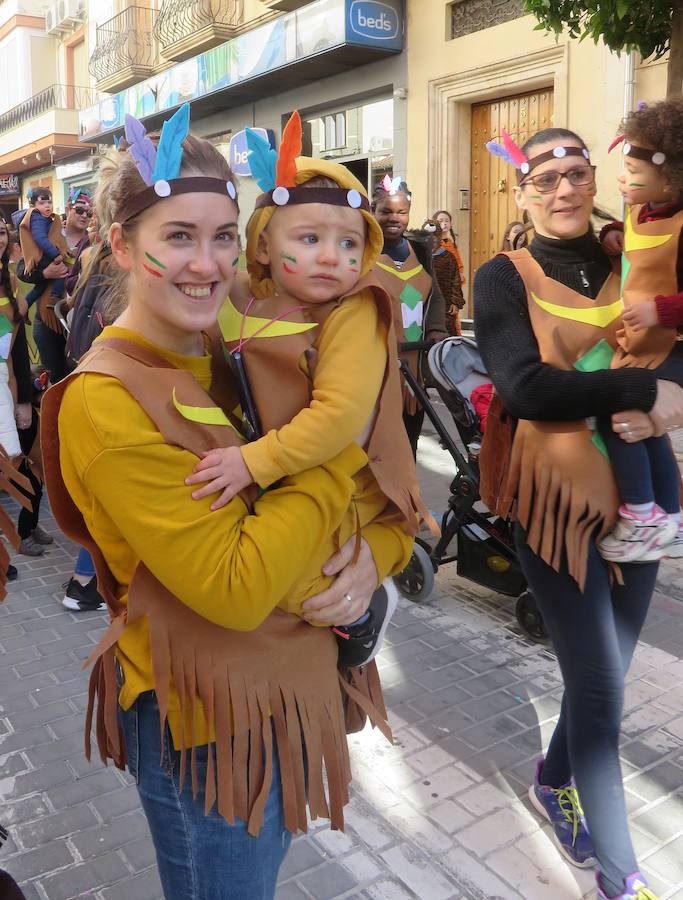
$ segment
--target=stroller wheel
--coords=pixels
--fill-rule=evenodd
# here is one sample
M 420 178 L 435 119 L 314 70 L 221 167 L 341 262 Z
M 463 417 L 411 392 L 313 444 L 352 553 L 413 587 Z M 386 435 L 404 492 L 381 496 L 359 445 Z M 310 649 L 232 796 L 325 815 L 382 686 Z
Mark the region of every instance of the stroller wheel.
M 516 617 L 520 626 L 525 633 L 534 640 L 538 642 L 542 642 L 546 640 L 548 635 L 542 616 L 533 596 L 529 591 L 525 591 L 518 599 L 516 605 Z
M 402 595 L 414 602 L 421 602 L 429 597 L 434 587 L 434 566 L 428 553 L 420 544 L 416 543 L 409 563 L 394 579 L 397 588 Z

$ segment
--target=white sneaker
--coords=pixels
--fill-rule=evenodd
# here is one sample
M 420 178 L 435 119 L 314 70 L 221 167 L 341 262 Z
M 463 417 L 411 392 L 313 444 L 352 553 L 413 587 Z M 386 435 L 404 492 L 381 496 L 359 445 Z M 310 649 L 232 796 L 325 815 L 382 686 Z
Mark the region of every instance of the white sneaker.
M 602 539 L 598 545 L 599 552 L 605 560 L 617 562 L 647 561 L 659 559 L 666 555 L 667 547 L 677 535 L 679 525 L 656 505 L 650 518 L 642 519 L 633 516 L 623 505 L 619 510 L 619 518 L 613 532 Z
M 650 555 L 650 550 L 641 557 L 639 561 L 652 561 L 664 558 L 667 559 L 675 559 L 683 557 L 683 523 L 677 523 L 677 531 L 672 540 L 660 549 L 659 547 L 655 549 L 654 555 Z

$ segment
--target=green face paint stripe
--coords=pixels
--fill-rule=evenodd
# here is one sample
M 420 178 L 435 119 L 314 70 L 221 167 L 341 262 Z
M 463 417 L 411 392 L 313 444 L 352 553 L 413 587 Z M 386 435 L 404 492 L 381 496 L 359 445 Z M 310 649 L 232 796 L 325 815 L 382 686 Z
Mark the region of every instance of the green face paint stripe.
M 287 260 L 295 264 L 297 263 L 297 259 L 293 256 L 289 254 L 284 253 L 280 253 L 281 257 L 283 260 Z
M 627 185 L 632 188 L 642 188 L 646 186 L 642 183 L 635 182 L 631 182 Z
M 349 258 L 349 264 L 352 265 L 357 265 L 357 259 L 353 258 Z
M 167 267 L 154 257 L 150 254 L 147 252 L 145 252 L 145 256 L 154 264 L 161 268 L 162 269 L 166 269 Z
M 233 260 L 232 265 L 233 267 L 238 265 L 239 261 L 239 256 Z
M 530 199 L 533 200 L 541 201 L 542 200 L 542 196 L 538 194 L 534 194 L 536 195 L 530 195 Z

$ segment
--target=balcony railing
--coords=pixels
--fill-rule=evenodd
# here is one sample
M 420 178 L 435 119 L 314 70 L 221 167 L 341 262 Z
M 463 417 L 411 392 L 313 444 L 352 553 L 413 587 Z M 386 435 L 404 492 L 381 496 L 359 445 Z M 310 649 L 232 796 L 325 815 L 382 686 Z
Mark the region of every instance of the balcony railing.
M 96 47 L 90 59 L 89 68 L 98 83 L 98 88 L 107 90 L 120 89 L 151 74 L 158 62 L 158 54 L 157 43 L 153 33 L 155 11 L 142 6 L 129 6 L 111 19 L 96 27 Z M 106 87 L 101 83 L 106 82 Z
M 243 0 L 164 0 L 157 14 L 154 31 L 164 57 L 168 59 L 180 60 L 201 51 L 206 50 L 233 37 L 243 20 Z
M 11 130 L 53 109 L 78 110 L 93 105 L 97 99 L 97 93 L 93 88 L 78 86 L 54 84 L 0 115 L 0 134 Z

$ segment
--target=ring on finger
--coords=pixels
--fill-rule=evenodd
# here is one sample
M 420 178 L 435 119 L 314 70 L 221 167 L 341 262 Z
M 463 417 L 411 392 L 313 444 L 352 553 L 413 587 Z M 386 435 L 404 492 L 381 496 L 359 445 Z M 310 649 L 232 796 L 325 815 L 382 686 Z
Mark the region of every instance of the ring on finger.
M 620 424 L 622 432 L 626 433 L 630 433 L 630 423 L 628 421 L 620 423 Z
M 350 593 L 346 593 L 343 595 L 343 599 L 347 601 L 347 603 L 351 604 L 353 599 L 351 594 Z

